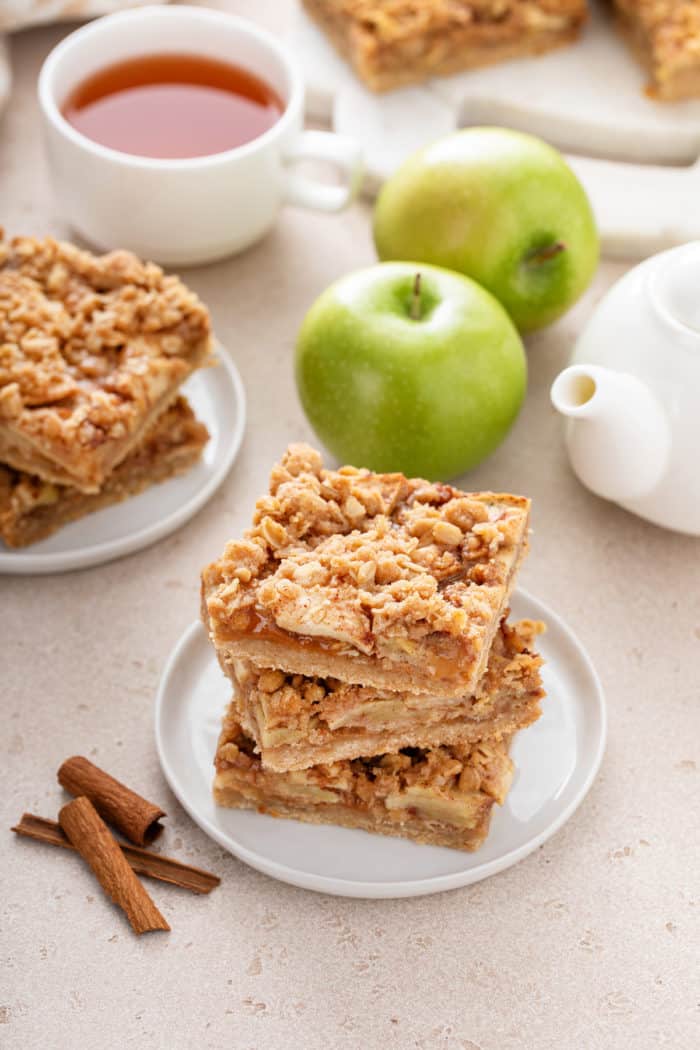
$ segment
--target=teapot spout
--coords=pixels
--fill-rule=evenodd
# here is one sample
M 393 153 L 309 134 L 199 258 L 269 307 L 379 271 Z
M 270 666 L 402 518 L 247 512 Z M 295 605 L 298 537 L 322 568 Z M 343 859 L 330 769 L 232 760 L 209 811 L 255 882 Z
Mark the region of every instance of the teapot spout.
M 570 366 L 557 377 L 551 389 L 551 399 L 555 408 L 568 418 L 567 443 L 572 467 L 581 481 L 596 494 L 616 502 L 633 501 L 653 491 L 665 475 L 668 466 L 671 443 L 670 427 L 664 411 L 648 387 L 637 377 L 600 366 L 583 364 Z

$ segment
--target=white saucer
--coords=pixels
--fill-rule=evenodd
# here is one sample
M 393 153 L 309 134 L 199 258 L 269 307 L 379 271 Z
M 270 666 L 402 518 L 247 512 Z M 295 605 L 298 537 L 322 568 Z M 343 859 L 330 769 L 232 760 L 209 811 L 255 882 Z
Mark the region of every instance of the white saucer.
M 79 569 L 100 564 L 137 551 L 170 534 L 190 519 L 213 495 L 230 469 L 241 444 L 246 418 L 246 404 L 244 388 L 238 371 L 226 354 L 220 349 L 216 366 L 199 370 L 182 387 L 198 419 L 208 427 L 210 437 L 200 462 L 187 473 L 155 486 L 141 494 L 68 525 L 46 540 L 26 548 L 10 550 L 0 540 L 0 574 L 44 574 Z
M 567 626 L 538 600 L 520 590 L 512 600 L 512 616 L 546 620 L 549 629 L 539 645 L 546 662 L 544 675 L 547 697 L 542 718 L 516 738 L 512 752 L 518 771 L 505 806 L 495 811 L 488 840 L 476 854 L 422 845 L 354 830 L 304 824 L 249 812 L 214 807 L 211 795 L 212 764 L 221 718 L 231 693 L 201 624 L 193 624 L 185 633 L 171 655 L 162 677 L 156 702 L 155 727 L 159 759 L 169 785 L 194 821 L 213 839 L 243 861 L 265 874 L 304 888 L 344 896 L 368 898 L 392 898 L 425 895 L 470 884 L 512 866 L 548 839 L 571 817 L 592 784 L 603 755 L 606 732 L 606 715 L 602 687 L 588 656 Z

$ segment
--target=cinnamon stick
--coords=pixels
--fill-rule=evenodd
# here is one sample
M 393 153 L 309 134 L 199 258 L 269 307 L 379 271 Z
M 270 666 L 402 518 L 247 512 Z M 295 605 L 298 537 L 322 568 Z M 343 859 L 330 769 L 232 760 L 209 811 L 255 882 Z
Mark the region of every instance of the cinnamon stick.
M 117 843 L 135 874 L 159 880 L 199 894 L 207 894 L 220 884 L 220 878 L 212 873 L 181 862 L 176 859 L 126 844 Z M 67 837 L 58 822 L 29 813 L 24 813 L 19 823 L 10 829 L 18 835 L 48 844 L 75 851 L 75 847 Z
M 165 815 L 164 811 L 131 790 L 82 756 L 75 756 L 66 760 L 58 770 L 58 781 L 71 795 L 88 797 L 101 816 L 120 831 L 125 837 L 138 846 L 144 846 L 152 842 L 162 829 L 159 819 Z
M 62 807 L 59 813 L 59 824 L 75 848 L 88 863 L 106 894 L 125 912 L 136 934 L 158 930 L 170 930 L 169 926 L 132 870 L 113 836 L 88 798 L 81 796 Z

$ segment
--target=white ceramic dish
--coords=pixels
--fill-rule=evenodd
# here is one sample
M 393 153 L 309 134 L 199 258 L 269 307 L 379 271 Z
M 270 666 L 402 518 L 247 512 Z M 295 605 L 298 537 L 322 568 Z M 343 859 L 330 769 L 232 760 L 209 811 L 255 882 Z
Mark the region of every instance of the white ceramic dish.
M 572 632 L 551 610 L 521 590 L 512 601 L 513 617 L 543 618 L 549 626 L 540 648 L 546 660 L 544 675 L 548 695 L 541 720 L 516 738 L 512 752 L 518 771 L 505 807 L 495 811 L 488 841 L 478 853 L 469 854 L 341 828 L 312 826 L 250 812 L 215 808 L 211 795 L 212 763 L 222 715 L 231 693 L 201 624 L 193 624 L 179 641 L 163 673 L 156 702 L 155 729 L 159 759 L 169 785 L 194 821 L 219 844 L 259 871 L 296 886 L 337 895 L 366 898 L 394 898 L 424 895 L 468 885 L 512 866 L 542 844 L 570 818 L 590 788 L 603 755 L 606 733 L 606 714 L 602 688 L 590 660 Z
M 23 549 L 10 550 L 0 540 L 0 574 L 47 574 L 85 568 L 101 564 L 144 548 L 168 535 L 183 525 L 208 501 L 226 477 L 240 448 L 246 420 L 246 404 L 244 388 L 238 370 L 221 349 L 218 354 L 219 365 L 197 371 L 182 388 L 196 415 L 208 427 L 210 438 L 199 464 L 182 476 L 171 479 L 119 504 L 101 510 L 67 526 L 48 539 Z
M 578 43 L 541 56 L 517 60 L 381 95 L 365 90 L 316 26 L 300 11 L 288 39 L 304 70 L 308 115 L 329 121 L 338 134 L 354 137 L 364 149 L 367 174 L 365 189 L 375 190 L 412 151 L 462 125 L 498 124 L 537 134 L 575 155 L 569 158 L 591 198 L 606 254 L 638 257 L 700 237 L 700 218 L 695 204 L 700 184 L 700 100 L 659 104 L 644 96 L 645 74 L 615 30 L 607 2 L 591 4 L 591 19 Z
M 552 404 L 567 419 L 566 442 L 573 471 L 592 491 L 661 526 L 700 537 L 700 474 L 696 463 L 700 439 L 700 418 L 697 404 L 700 375 L 700 240 L 656 255 L 624 274 L 599 302 L 576 341 L 570 366 L 557 377 L 551 389 Z

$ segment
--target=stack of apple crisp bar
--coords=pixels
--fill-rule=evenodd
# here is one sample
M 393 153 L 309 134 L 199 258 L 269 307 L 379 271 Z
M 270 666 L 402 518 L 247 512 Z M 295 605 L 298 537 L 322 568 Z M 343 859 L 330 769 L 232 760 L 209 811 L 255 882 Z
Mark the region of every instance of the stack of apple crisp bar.
M 202 614 L 221 666 L 234 687 L 215 757 L 214 795 L 217 803 L 315 823 L 331 823 L 466 850 L 478 849 L 487 835 L 493 802 L 503 803 L 514 775 L 508 749 L 514 733 L 538 719 L 543 692 L 535 640 L 544 625 L 526 620 L 508 624 L 508 599 L 527 547 L 529 500 L 512 495 L 461 492 L 447 485 L 346 467 L 334 471 L 323 469 L 319 454 L 307 446 L 292 446 L 272 472 L 269 493 L 256 503 L 252 527 L 203 572 Z
M 98 257 L 67 243 L 26 237 L 5 241 L 0 229 L 0 540 L 12 547 L 22 547 L 45 538 L 69 522 L 127 498 L 194 465 L 208 440 L 206 427 L 197 420 L 179 388 L 195 369 L 210 361 L 212 340 L 209 314 L 202 301 L 178 279 L 122 250 Z

